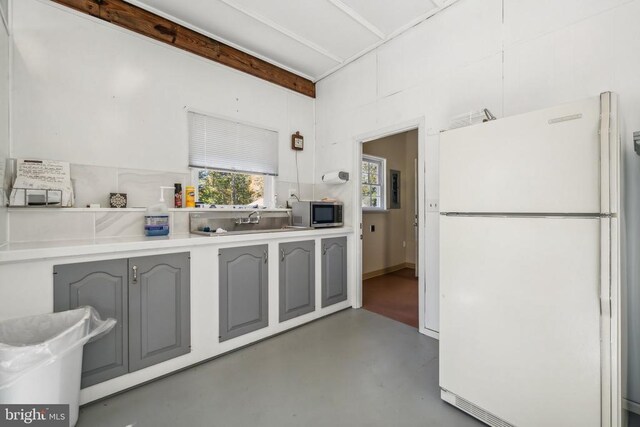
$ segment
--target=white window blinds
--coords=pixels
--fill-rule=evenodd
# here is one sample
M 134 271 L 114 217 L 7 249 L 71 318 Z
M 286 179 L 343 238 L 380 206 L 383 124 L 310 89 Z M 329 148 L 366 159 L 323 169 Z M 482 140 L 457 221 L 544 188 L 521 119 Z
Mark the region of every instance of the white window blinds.
M 278 133 L 273 131 L 193 112 L 188 112 L 189 122 L 189 167 L 194 167 L 255 174 L 278 175 Z

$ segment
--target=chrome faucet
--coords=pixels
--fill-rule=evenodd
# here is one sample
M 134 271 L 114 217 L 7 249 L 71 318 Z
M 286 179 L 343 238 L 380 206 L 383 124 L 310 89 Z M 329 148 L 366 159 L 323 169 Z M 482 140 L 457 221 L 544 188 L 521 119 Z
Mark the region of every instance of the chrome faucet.
M 249 222 L 250 223 L 254 224 L 258 224 L 259 223 L 261 218 L 260 213 L 260 212 L 256 210 L 250 213 L 247 218 Z M 256 216 L 252 218 L 253 215 L 257 215 Z
M 261 218 L 260 213 L 260 212 L 256 210 L 257 211 L 252 211 L 247 217 L 243 218 L 242 217 L 236 218 L 235 222 L 237 225 L 242 224 L 257 224 L 259 223 Z M 253 215 L 258 215 L 254 217 L 253 216 Z

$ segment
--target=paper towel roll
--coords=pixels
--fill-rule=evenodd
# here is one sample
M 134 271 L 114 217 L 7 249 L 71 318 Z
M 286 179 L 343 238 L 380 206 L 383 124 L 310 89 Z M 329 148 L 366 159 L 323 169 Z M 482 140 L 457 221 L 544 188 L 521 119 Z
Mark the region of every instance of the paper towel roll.
M 322 177 L 322 182 L 329 184 L 341 184 L 346 183 L 349 179 L 349 173 L 342 171 L 333 171 L 325 173 Z

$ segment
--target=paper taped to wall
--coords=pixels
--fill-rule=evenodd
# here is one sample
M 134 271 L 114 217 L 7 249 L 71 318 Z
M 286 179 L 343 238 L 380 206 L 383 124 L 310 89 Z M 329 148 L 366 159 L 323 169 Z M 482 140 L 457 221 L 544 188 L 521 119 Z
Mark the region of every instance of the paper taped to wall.
M 55 205 L 68 207 L 73 206 L 73 189 L 71 183 L 69 163 L 49 160 L 39 160 L 17 159 L 15 179 L 13 183 L 10 198 L 10 206 Z

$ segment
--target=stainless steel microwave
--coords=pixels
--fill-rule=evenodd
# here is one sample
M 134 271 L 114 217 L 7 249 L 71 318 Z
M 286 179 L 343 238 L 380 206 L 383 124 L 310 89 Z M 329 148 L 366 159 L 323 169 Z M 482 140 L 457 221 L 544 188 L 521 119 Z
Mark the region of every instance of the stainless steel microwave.
M 301 201 L 297 202 L 293 202 L 292 209 L 293 225 L 298 226 L 319 228 L 324 227 L 338 227 L 343 226 L 343 204 L 339 202 L 311 201 Z

